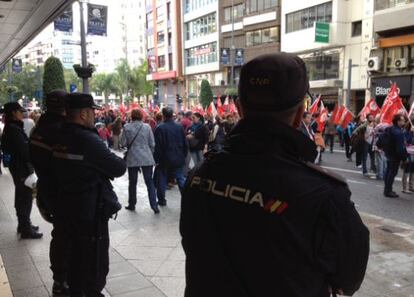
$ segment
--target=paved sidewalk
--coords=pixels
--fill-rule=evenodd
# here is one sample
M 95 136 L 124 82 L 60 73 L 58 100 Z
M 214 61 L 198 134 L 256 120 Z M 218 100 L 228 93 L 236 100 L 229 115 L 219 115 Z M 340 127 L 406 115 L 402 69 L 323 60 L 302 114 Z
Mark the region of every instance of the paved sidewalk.
M 138 189 L 138 207 L 136 212 L 121 211 L 116 221 L 110 222 L 111 244 L 110 255 L 111 259 L 110 270 L 105 295 L 115 297 L 182 297 L 185 285 L 184 274 L 184 263 L 185 257 L 181 247 L 178 228 L 180 207 L 179 193 L 177 188 L 167 192 L 168 207 L 161 209 L 161 215 L 155 216 L 149 206 L 146 189 L 140 174 Z M 0 177 L 0 254 L 3 259 L 11 288 L 15 297 L 49 297 L 52 283 L 48 256 L 50 237 L 50 225 L 42 220 L 35 206 L 33 210 L 32 220 L 34 224 L 39 224 L 45 235 L 42 240 L 20 240 L 16 233 L 16 220 L 13 202 L 14 189 L 10 175 L 4 169 L 5 174 Z M 362 215 L 371 230 L 371 253 L 367 276 L 361 290 L 354 296 L 363 297 L 414 297 L 414 227 L 373 216 Z M 127 175 L 115 181 L 114 185 L 122 203 L 127 204 Z

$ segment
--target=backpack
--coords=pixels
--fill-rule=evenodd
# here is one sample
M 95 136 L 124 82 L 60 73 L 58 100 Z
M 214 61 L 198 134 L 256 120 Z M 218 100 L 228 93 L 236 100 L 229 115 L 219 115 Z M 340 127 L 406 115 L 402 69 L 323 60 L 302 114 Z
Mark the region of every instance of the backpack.
M 385 152 L 390 152 L 391 148 L 391 127 L 387 127 L 384 131 L 383 133 L 379 134 L 378 138 L 375 144 L 377 147 Z

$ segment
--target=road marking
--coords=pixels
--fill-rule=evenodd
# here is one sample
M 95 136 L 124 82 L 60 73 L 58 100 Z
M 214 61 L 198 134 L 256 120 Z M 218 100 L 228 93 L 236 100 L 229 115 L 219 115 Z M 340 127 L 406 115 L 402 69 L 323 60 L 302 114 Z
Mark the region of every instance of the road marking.
M 330 170 L 336 171 L 349 173 L 358 174 L 362 175 L 362 172 L 360 171 L 346 169 L 333 167 L 323 166 L 320 167 Z M 402 179 L 400 177 L 396 177 L 395 180 L 398 181 L 402 181 Z
M 347 179 L 348 184 L 349 183 L 360 184 L 367 185 L 367 183 L 366 182 L 362 182 L 349 179 Z

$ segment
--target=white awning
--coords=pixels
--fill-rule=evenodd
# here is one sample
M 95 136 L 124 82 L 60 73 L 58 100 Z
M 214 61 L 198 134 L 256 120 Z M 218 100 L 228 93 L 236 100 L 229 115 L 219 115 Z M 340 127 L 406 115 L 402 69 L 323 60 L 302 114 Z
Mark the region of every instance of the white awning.
M 0 66 L 5 63 L 15 55 L 51 22 L 69 5 L 73 3 L 76 0 L 0 0 Z

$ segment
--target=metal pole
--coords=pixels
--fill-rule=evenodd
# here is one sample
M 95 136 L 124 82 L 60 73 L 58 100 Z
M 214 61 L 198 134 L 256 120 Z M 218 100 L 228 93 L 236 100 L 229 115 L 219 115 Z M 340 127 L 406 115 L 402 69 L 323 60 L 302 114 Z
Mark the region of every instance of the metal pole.
M 351 88 L 352 70 L 352 59 L 349 59 L 348 66 L 348 83 L 347 90 L 346 103 L 345 105 L 349 110 L 350 106 L 351 92 Z
M 82 63 L 82 67 L 85 68 L 88 66 L 87 60 L 86 43 L 85 23 L 84 20 L 84 12 L 83 1 L 79 1 L 80 9 L 80 24 L 81 44 L 81 49 Z M 83 93 L 89 93 L 89 83 L 87 78 L 83 78 Z
M 12 102 L 14 98 L 13 99 L 12 84 L 12 63 L 8 63 L 8 79 L 9 95 L 9 102 Z
M 232 24 L 231 41 L 231 49 L 230 53 L 231 63 L 231 86 L 233 89 L 234 85 L 234 63 L 235 55 L 234 36 L 234 0 L 232 0 L 231 3 L 231 20 Z

